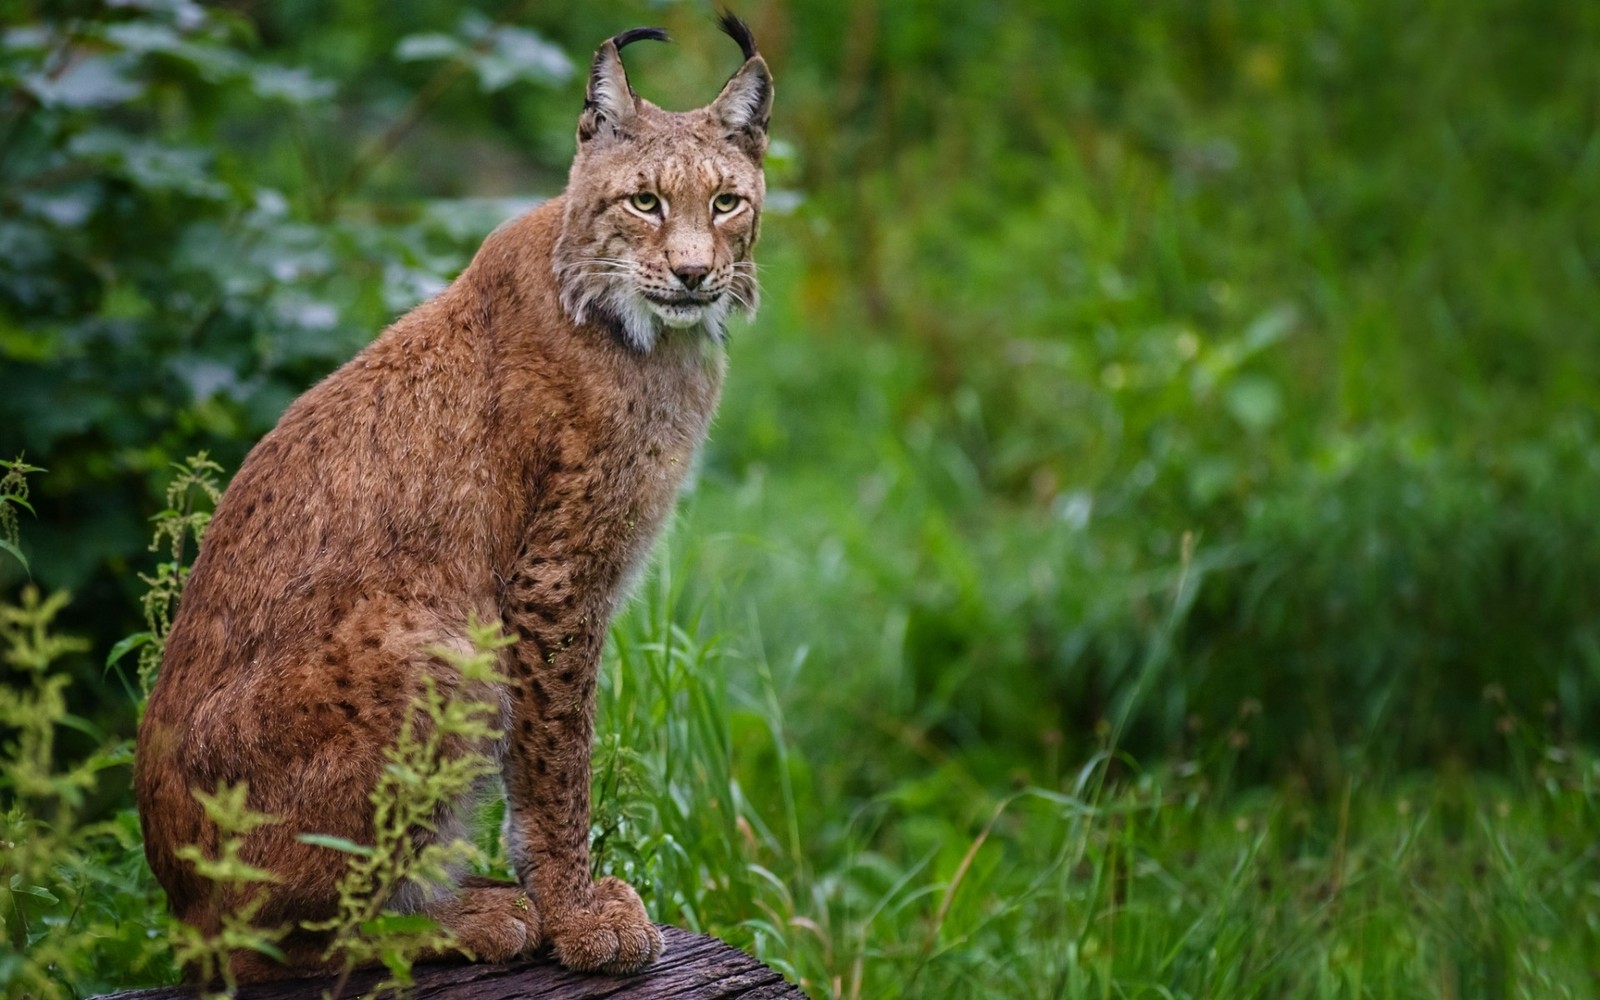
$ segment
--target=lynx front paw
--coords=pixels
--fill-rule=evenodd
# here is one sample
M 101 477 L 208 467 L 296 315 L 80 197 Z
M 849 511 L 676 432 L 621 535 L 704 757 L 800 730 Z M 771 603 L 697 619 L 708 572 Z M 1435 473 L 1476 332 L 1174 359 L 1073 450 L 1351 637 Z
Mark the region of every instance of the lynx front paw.
M 637 893 L 621 880 L 607 877 L 594 884 L 592 908 L 565 914 L 559 921 L 550 918 L 546 930 L 556 957 L 562 965 L 577 970 L 620 974 L 636 972 L 654 962 L 662 954 L 663 942 L 660 933 L 650 920 Z

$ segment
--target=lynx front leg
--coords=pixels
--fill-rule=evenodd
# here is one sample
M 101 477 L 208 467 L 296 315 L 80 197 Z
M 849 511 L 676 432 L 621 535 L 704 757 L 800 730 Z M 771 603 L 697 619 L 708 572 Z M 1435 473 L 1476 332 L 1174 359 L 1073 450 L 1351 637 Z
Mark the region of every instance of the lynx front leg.
M 558 961 L 572 969 L 632 972 L 653 962 L 662 952 L 662 940 L 636 892 L 620 880 L 608 878 L 592 883 L 589 869 L 590 759 L 594 727 L 594 694 L 605 624 L 604 616 L 554 593 L 539 601 L 541 589 L 565 590 L 564 583 L 523 582 L 505 615 L 520 637 L 515 656 L 513 725 L 509 735 L 504 776 L 508 802 L 505 829 L 506 848 L 522 885 L 533 898 Z

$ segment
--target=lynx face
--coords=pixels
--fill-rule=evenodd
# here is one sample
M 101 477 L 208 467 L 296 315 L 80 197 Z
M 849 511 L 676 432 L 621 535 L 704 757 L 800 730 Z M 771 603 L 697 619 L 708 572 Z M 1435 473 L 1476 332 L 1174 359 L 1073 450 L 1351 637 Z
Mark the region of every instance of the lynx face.
M 697 328 L 720 343 L 732 310 L 754 311 L 758 293 L 751 251 L 757 237 L 764 190 L 762 167 L 773 90 L 768 69 L 747 38 L 737 35 L 747 59 L 711 105 L 689 112 L 666 112 L 638 96 L 629 86 L 618 50 L 638 38 L 665 38 L 664 33 L 648 29 L 622 34 L 600 48 L 591 71 L 587 101 L 578 125 L 578 150 L 568 182 L 566 216 L 552 262 L 561 286 L 562 305 L 575 322 L 614 325 L 625 342 L 638 351 L 651 351 L 664 330 Z

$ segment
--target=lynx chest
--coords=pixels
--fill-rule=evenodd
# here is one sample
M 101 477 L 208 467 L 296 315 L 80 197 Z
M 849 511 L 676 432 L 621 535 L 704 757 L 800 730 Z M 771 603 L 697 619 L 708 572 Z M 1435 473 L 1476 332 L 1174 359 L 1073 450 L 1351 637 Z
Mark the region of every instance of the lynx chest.
M 571 564 L 590 586 L 609 595 L 622 588 L 641 563 L 667 517 L 702 444 L 717 403 L 723 372 L 723 353 L 691 343 L 596 370 L 585 386 L 571 388 L 544 416 L 549 433 L 536 444 L 527 483 L 530 494 L 522 554 L 530 565 Z

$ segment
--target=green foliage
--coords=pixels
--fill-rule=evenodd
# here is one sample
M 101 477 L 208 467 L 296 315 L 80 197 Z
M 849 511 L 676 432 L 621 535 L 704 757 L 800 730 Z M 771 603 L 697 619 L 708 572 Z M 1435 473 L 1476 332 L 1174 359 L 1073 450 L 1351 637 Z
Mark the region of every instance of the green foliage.
M 795 719 L 785 708 L 798 667 L 750 659 L 741 641 L 709 630 L 728 613 L 721 599 L 700 605 L 682 582 L 705 552 L 680 550 L 662 563 L 616 635 L 602 692 L 595 817 L 597 869 L 635 880 L 656 918 L 713 932 L 753 950 L 816 996 L 1320 996 L 1495 995 L 1578 998 L 1593 992 L 1596 931 L 1585 915 L 1600 884 L 1600 854 L 1588 846 L 1600 809 L 1600 760 L 1526 723 L 1500 727 L 1495 736 L 1518 766 L 1500 777 L 1445 767 L 1436 774 L 1401 775 L 1391 765 L 1352 773 L 1326 798 L 1302 784 L 1241 788 L 1240 750 L 1262 731 L 1259 705 L 1193 742 L 1191 754 L 1144 771 L 1110 750 L 1068 768 L 1043 760 L 1020 791 L 989 780 L 981 753 L 950 753 L 917 734 L 896 732 L 920 762 L 902 765 L 894 740 L 878 740 L 878 759 L 849 762 L 870 774 L 893 764 L 900 778 L 840 809 L 835 797 L 844 724 Z M 840 676 L 855 697 L 875 680 Z
M 93 799 L 102 792 L 102 773 L 126 764 L 131 756 L 127 741 L 106 738 L 91 722 L 72 713 L 65 694 L 72 678 L 58 668 L 61 660 L 89 649 L 86 640 L 56 632 L 56 620 L 69 601 L 65 591 L 45 597 L 29 583 L 16 604 L 0 603 L 0 642 L 9 682 L 0 686 L 0 924 L 0 985 L 6 997 L 68 997 L 81 983 L 142 974 L 161 966 L 159 947 L 150 932 L 163 922 L 153 915 L 149 876 L 142 863 L 137 819 L 130 808 L 105 819 L 93 819 Z M 21 559 L 14 505 L 31 511 L 26 474 L 43 471 L 19 461 L 3 463 L 9 471 L 0 482 L 0 526 L 11 552 Z M 89 737 L 95 747 L 84 754 L 63 748 L 63 736 Z
M 20 548 L 20 532 L 15 508 L 19 507 L 33 513 L 33 509 L 28 502 L 29 491 L 26 475 L 44 470 L 28 465 L 20 457 L 14 460 L 0 461 L 0 466 L 6 469 L 5 475 L 0 478 L 0 550 L 15 559 L 27 571 L 28 563 Z
M 449 60 L 475 73 L 483 93 L 494 93 L 519 80 L 549 84 L 563 82 L 574 74 L 574 67 L 567 54 L 534 32 L 504 23 L 494 23 L 475 11 L 468 11 L 460 20 L 457 33 L 433 32 L 412 34 L 401 39 L 394 50 L 396 58 L 403 61 Z
M 62 656 L 85 648 L 81 639 L 51 634 L 51 624 L 69 598 L 61 591 L 42 600 L 36 587 L 28 587 L 23 590 L 21 604 L 0 609 L 0 637 L 6 644 L 5 663 L 35 680 L 33 692 L 6 690 L 4 723 L 17 729 L 16 742 L 7 748 L 15 765 L 8 775 L 18 795 L 62 797 L 74 805 L 81 804 L 83 790 L 92 780 L 92 772 L 79 770 L 69 775 L 57 775 L 52 772 L 54 730 L 66 713 L 66 705 L 61 693 L 69 678 L 50 674 L 50 665 Z
M 215 505 L 220 500 L 222 489 L 218 479 L 224 471 L 203 452 L 173 465 L 175 473 L 166 490 L 166 508 L 154 517 L 155 529 L 149 551 L 165 550 L 168 559 L 158 564 L 153 575 L 139 574 L 146 587 L 141 599 L 147 630 L 124 639 L 115 646 L 108 657 L 108 666 L 134 648 L 139 649 L 138 672 L 141 692 L 147 697 L 159 669 L 171 628 L 174 609 L 186 584 L 192 557 L 185 554 L 185 540 L 192 540 L 196 554 Z M 197 510 L 197 500 L 204 505 Z
M 56 634 L 52 624 L 68 599 L 62 592 L 43 598 L 31 584 L 22 591 L 20 604 L 0 604 L 0 634 L 5 664 L 17 682 L 0 685 L 0 908 L 0 990 L 8 997 L 67 998 L 81 981 L 140 974 L 157 964 L 158 948 L 147 932 L 161 922 L 150 915 L 149 877 L 143 870 L 136 820 L 129 810 L 103 821 L 86 821 L 91 796 L 99 789 L 102 772 L 128 763 L 127 743 L 103 739 L 88 722 L 70 713 L 63 693 L 71 678 L 52 669 L 59 658 L 85 647 L 81 639 Z M 101 746 L 82 758 L 62 763 L 58 737 L 69 729 L 91 733 Z
M 1250 702 L 1268 705 L 1244 766 L 1258 780 L 1292 769 L 1325 791 L 1338 787 L 1344 748 L 1376 726 L 1393 735 L 1377 752 L 1420 768 L 1456 755 L 1490 768 L 1505 764 L 1481 692 L 1502 678 L 1519 713 L 1552 713 L 1560 728 L 1594 740 L 1595 588 L 1600 559 L 1586 528 L 1600 484 L 1594 457 L 1597 356 L 1584 318 L 1600 304 L 1588 222 L 1600 200 L 1600 174 L 1580 167 L 1594 142 L 1595 69 L 1578 40 L 1600 37 L 1593 13 L 1527 20 L 1512 39 L 1455 12 L 1310 3 L 1290 12 L 1165 3 L 1108 14 L 1103 5 L 1067 2 L 1017 17 L 941 2 L 915 9 L 814 5 L 796 26 L 802 76 L 786 92 L 808 200 L 800 218 L 768 226 L 760 329 L 733 344 L 733 381 L 710 451 L 702 510 L 686 530 L 758 538 L 775 551 L 714 552 L 706 586 L 733 575 L 764 618 L 774 659 L 808 649 L 795 717 L 833 711 L 838 663 L 868 664 L 879 674 L 865 699 L 954 751 L 994 758 L 993 781 L 1059 733 L 1075 757 L 1094 751 L 1096 725 L 1129 719 L 1120 744 L 1144 759 L 1183 751 L 1195 728 L 1213 732 Z M 1186 572 L 1198 591 L 1171 623 L 1169 597 Z M 839 33 L 871 38 L 853 56 L 822 50 Z M 869 756 L 871 728 L 850 733 L 847 760 Z M 1525 44 L 1547 54 L 1536 69 L 1504 53 Z M 1515 150 L 1520 178 L 1489 150 Z M 897 779 L 899 761 L 861 786 Z M 846 95 L 827 113 L 810 101 Z
M 29 538 L 45 584 L 91 596 L 112 615 L 82 613 L 81 627 L 103 642 L 134 629 L 126 603 L 139 592 L 132 573 L 145 533 L 137 514 L 158 498 L 168 464 L 205 449 L 231 468 L 300 390 L 354 353 L 393 316 L 435 291 L 464 263 L 479 238 L 523 202 L 443 198 L 374 207 L 364 196 L 408 134 L 464 74 L 503 97 L 562 79 L 561 59 L 533 31 L 472 17 L 438 26 L 443 37 L 462 39 L 407 104 L 391 91 L 366 93 L 352 73 L 342 85 L 262 48 L 259 25 L 223 7 L 181 2 L 107 5 L 78 11 L 26 3 L 0 36 L 0 82 L 11 98 L 0 112 L 0 452 L 51 456 L 44 517 Z M 371 143 L 352 148 L 340 106 L 390 123 Z M 327 163 L 310 138 L 336 136 L 350 163 Z M 383 53 L 378 57 L 392 76 L 416 65 Z
M 750 806 L 736 763 L 734 727 L 743 722 L 729 698 L 726 654 L 717 638 L 703 636 L 701 619 L 678 586 L 672 559 L 663 557 L 634 612 L 615 633 L 609 650 L 616 665 L 604 673 L 598 701 L 602 730 L 595 758 L 592 821 L 595 875 L 616 875 L 639 889 L 654 917 L 694 929 L 728 928 L 782 906 L 783 882 L 762 870 L 763 850 L 775 834 Z M 740 944 L 753 940 L 750 928 L 735 932 Z M 786 837 L 791 828 L 786 820 L 779 830 Z

